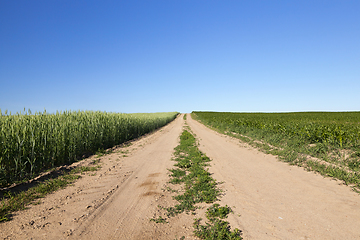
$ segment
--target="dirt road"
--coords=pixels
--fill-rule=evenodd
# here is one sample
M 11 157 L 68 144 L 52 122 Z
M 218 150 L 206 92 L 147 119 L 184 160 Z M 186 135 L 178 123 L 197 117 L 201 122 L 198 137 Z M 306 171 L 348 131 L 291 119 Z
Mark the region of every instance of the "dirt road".
M 244 231 L 244 239 L 360 239 L 360 196 L 356 193 L 351 191 L 349 187 L 341 185 L 339 181 L 332 180 L 311 172 L 307 172 L 301 168 L 280 162 L 273 156 L 265 154 L 250 148 L 234 139 L 215 132 L 188 117 L 187 122 L 200 141 L 199 149 L 212 159 L 210 171 L 214 173 L 213 177 L 219 181 L 224 181 L 222 187 L 226 191 L 221 203 L 234 207 L 236 214 L 240 214 L 240 218 L 235 215 L 230 216 L 230 223 Z
M 158 204 L 167 205 L 173 204 L 172 196 L 162 190 L 166 185 L 169 178 L 167 169 L 173 167 L 172 154 L 174 149 L 178 144 L 184 121 L 181 115 L 176 120 L 152 134 L 134 142 L 131 146 L 115 150 L 115 153 L 99 157 L 93 157 L 87 160 L 99 159 L 102 167 L 93 177 L 93 172 L 82 176 L 74 185 L 54 193 L 43 199 L 41 204 L 29 206 L 29 209 L 16 214 L 11 222 L 0 223 L 0 239 L 132 239 L 173 239 L 178 236 L 190 235 L 192 231 L 191 225 L 194 218 L 187 216 L 173 218 L 171 224 L 158 224 L 149 221 L 159 211 Z
M 99 157 L 93 157 L 83 162 L 99 159 L 103 167 L 95 174 L 86 174 L 72 186 L 57 192 L 43 199 L 40 205 L 32 205 L 27 210 L 14 215 L 13 221 L 0 224 L 0 239 L 174 239 L 184 236 L 188 239 L 195 239 L 192 234 L 193 215 L 182 214 L 170 219 L 168 224 L 150 222 L 149 219 L 161 215 L 158 205 L 165 206 L 174 206 L 171 193 L 164 190 L 168 185 L 169 178 L 167 169 L 172 167 L 174 163 L 171 159 L 174 147 L 178 146 L 179 136 L 184 125 L 183 117 L 179 116 L 176 120 L 156 132 L 136 141 L 130 146 L 117 149 L 115 153 Z M 230 226 L 242 229 L 244 239 L 360 239 L 360 196 L 338 182 L 278 161 L 274 156 L 263 154 L 241 143 L 237 140 L 215 132 L 195 121 L 188 115 L 187 122 L 200 142 L 199 149 L 212 159 L 210 170 L 217 181 L 224 181 L 220 186 L 225 192 L 220 204 L 232 207 L 235 213 L 229 216 Z

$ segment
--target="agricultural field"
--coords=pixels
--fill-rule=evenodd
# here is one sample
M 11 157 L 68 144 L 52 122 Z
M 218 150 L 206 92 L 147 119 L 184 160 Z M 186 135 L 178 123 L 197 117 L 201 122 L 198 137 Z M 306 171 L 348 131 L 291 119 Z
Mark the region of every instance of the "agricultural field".
M 342 139 L 341 144 L 330 138 L 313 142 L 308 139 L 285 134 L 279 136 L 268 130 L 269 135 L 254 130 L 242 131 L 233 130 L 230 124 L 216 122 L 221 113 L 203 113 L 212 115 L 213 124 L 210 128 L 194 118 L 200 119 L 202 113 L 181 115 L 161 129 L 131 142 L 101 151 L 71 165 L 70 171 L 50 179 L 40 180 L 36 186 L 20 192 L 4 190 L 0 207 L 0 239 L 7 239 L 203 239 L 358 239 L 360 232 L 358 225 L 360 218 L 360 195 L 350 187 L 356 187 L 359 172 L 347 162 L 356 160 L 357 143 Z M 346 185 L 334 178 L 325 177 L 313 171 L 303 171 L 307 168 L 322 172 L 317 166 L 324 166 L 322 174 L 340 174 L 350 177 Z M 321 145 L 327 147 L 328 162 L 320 158 L 324 154 L 310 150 Z M 334 123 L 322 116 L 312 121 L 318 124 Z M 258 114 L 263 117 L 256 126 L 262 126 L 272 114 Z M 333 154 L 337 152 L 351 154 L 343 161 Z M 292 115 L 292 120 L 306 126 L 305 116 L 300 122 L 298 117 Z M 283 121 L 279 123 L 286 130 L 286 119 L 273 114 Z M 233 121 L 240 120 L 241 114 L 231 114 Z M 250 124 L 254 114 L 244 114 Z M 131 114 L 128 118 L 141 118 L 141 114 Z M 351 120 L 335 121 L 347 125 Z M 15 188 L 31 184 L 18 184 Z M 356 119 L 350 125 L 356 126 Z
M 80 159 L 84 156 L 115 146 L 150 132 L 170 122 L 177 116 L 178 112 L 160 113 L 145 113 L 131 114 L 111 113 L 96 111 L 67 111 L 50 114 L 46 112 L 40 112 L 33 114 L 29 111 L 28 113 L 4 114 L 0 112 L 0 187 L 5 187 L 13 183 L 21 182 L 34 177 L 43 171 L 65 164 L 70 164 Z
M 237 137 L 261 149 L 266 152 L 277 156 L 284 161 L 294 164 L 306 167 L 309 169 L 317 171 L 325 175 L 343 180 L 348 184 L 354 185 L 355 190 L 359 191 L 360 183 L 360 112 L 310 112 L 288 113 L 240 113 L 218 112 L 192 112 L 194 118 L 199 120 L 204 124 L 221 132 L 233 136 Z

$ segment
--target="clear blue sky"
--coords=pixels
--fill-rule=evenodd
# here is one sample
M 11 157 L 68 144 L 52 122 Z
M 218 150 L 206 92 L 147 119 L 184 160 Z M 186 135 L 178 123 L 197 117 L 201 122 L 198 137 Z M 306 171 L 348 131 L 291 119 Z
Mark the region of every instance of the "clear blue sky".
M 115 112 L 156 112 L 171 111 L 188 112 L 199 110 L 253 112 L 310 111 L 360 111 L 360 1 L 342 0 L 288 0 L 284 1 L 228 0 L 142 0 L 97 0 L 0 0 L 0 109 L 15 112 L 29 108 L 33 111 L 80 110 L 97 110 Z

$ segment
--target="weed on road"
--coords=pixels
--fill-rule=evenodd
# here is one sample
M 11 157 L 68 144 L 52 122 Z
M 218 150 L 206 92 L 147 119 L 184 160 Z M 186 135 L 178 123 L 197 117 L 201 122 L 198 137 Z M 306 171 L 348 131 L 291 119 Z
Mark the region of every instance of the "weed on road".
M 172 217 L 183 212 L 192 213 L 198 208 L 195 204 L 202 203 L 206 203 L 210 204 L 215 202 L 219 199 L 221 192 L 217 185 L 219 184 L 211 177 L 211 173 L 205 168 L 209 166 L 210 159 L 198 149 L 195 137 L 189 131 L 184 130 L 180 137 L 180 143 L 175 149 L 175 158 L 176 164 L 174 164 L 175 168 L 169 170 L 171 179 L 170 184 L 182 184 L 184 190 L 173 198 L 179 202 L 174 206 L 166 208 L 168 218 Z M 208 208 L 206 213 L 208 221 L 205 225 L 201 225 L 201 219 L 195 219 L 194 224 L 194 235 L 202 239 L 242 239 L 240 236 L 241 231 L 238 229 L 231 231 L 229 223 L 223 220 L 232 210 L 227 206 L 221 208 L 219 204 L 215 204 Z M 159 223 L 165 223 L 168 221 L 160 216 L 159 218 L 150 220 Z

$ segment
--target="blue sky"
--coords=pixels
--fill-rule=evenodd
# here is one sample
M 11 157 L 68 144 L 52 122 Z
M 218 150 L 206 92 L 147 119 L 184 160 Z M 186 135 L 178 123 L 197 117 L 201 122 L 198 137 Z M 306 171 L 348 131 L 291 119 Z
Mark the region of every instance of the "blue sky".
M 0 109 L 15 112 L 21 111 L 25 108 L 33 111 L 96 110 L 115 112 L 158 112 L 169 111 L 190 112 L 196 110 L 256 112 L 309 111 L 360 111 L 360 1 L 340 0 L 251 1 L 173 0 L 116 1 L 68 0 L 0 0 Z

